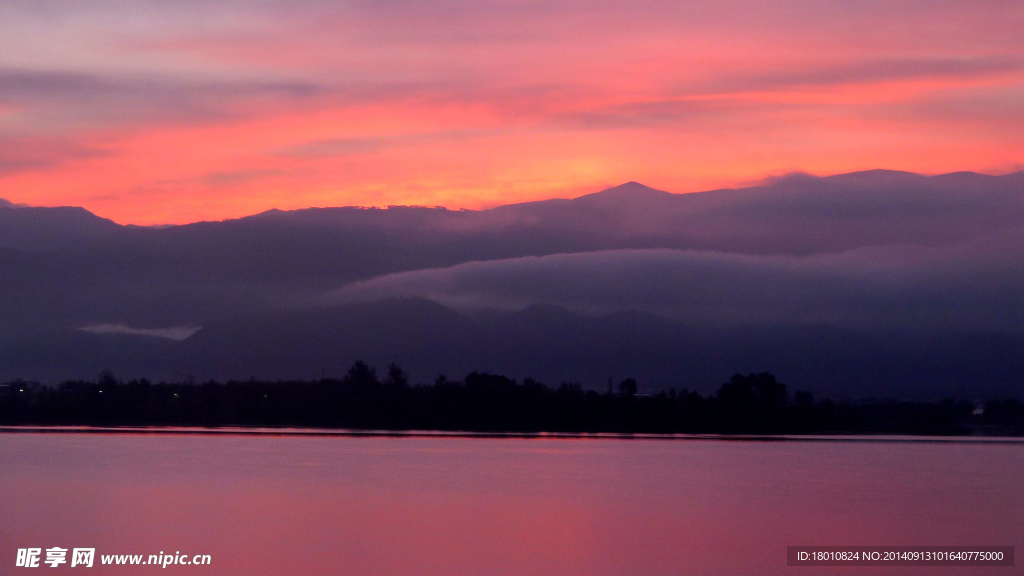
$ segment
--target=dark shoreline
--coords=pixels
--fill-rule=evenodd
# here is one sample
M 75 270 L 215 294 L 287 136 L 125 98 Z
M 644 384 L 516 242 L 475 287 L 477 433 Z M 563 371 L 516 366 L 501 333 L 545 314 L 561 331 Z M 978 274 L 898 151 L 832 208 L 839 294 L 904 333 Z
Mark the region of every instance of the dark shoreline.
M 685 389 L 642 394 L 635 379 L 626 379 L 602 393 L 567 381 L 554 388 L 530 379 L 521 382 L 496 374 L 471 373 L 461 381 L 449 381 L 442 376 L 432 384 L 411 384 L 403 370 L 392 364 L 386 379 L 379 379 L 371 367 L 357 362 L 344 378 L 309 381 L 263 381 L 156 384 L 141 379 L 122 383 L 106 372 L 96 382 L 80 381 L 51 386 L 23 382 L 0 385 L 0 427 L 143 431 L 166 426 L 179 430 L 300 430 L 351 435 L 392 435 L 441 434 L 504 437 L 592 437 L 606 434 L 615 437 L 801 437 L 833 435 L 944 437 L 1024 436 L 1024 406 L 1016 399 L 912 401 L 878 399 L 850 402 L 817 399 L 808 391 L 791 392 L 770 373 L 735 375 L 714 394 L 705 396 Z
M 1024 445 L 1024 436 L 904 435 L 859 433 L 855 434 L 691 434 L 551 432 L 489 432 L 410 430 L 362 430 L 306 428 L 226 427 L 126 426 L 122 427 L 80 426 L 0 426 L 0 434 L 133 435 L 178 436 L 324 437 L 331 438 L 487 439 L 584 440 L 661 440 L 696 441 L 786 442 L 869 443 L 943 443 L 1001 445 Z

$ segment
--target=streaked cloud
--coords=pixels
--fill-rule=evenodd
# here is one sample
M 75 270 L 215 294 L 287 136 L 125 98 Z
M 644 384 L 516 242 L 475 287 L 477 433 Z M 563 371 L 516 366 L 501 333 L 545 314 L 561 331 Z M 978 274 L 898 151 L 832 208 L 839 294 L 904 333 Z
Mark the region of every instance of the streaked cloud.
M 552 303 L 579 311 L 595 313 L 632 309 L 659 313 L 706 325 L 753 324 L 817 324 L 865 328 L 920 330 L 938 327 L 1020 333 L 1024 320 L 1024 304 L 1020 296 L 1024 287 L 1024 232 L 1019 230 L 965 246 L 933 248 L 886 246 L 813 256 L 747 255 L 691 250 L 618 250 L 466 263 L 449 268 L 398 273 L 348 285 L 327 299 L 336 303 L 394 297 L 420 296 L 463 309 L 518 309 L 537 302 Z
M 107 148 L 78 141 L 72 138 L 52 138 L 4 137 L 0 136 L 0 175 L 29 171 L 42 171 L 54 169 L 66 163 L 108 157 L 115 152 Z
M 0 104 L 8 108 L 8 124 L 31 126 L 40 131 L 73 129 L 85 127 L 120 128 L 139 123 L 184 123 L 219 120 L 265 111 L 266 107 L 280 107 L 323 94 L 327 88 L 309 83 L 219 81 L 163 76 L 92 74 L 62 71 L 43 71 L 0 69 Z
M 292 146 L 278 152 L 282 157 L 311 158 L 368 154 L 398 147 L 423 145 L 445 141 L 456 141 L 493 135 L 493 133 L 481 131 L 449 131 L 440 132 L 384 136 L 346 137 L 317 140 Z
M 178 341 L 184 340 L 202 329 L 198 326 L 179 326 L 163 328 L 136 328 L 122 324 L 100 324 L 81 328 L 82 331 L 98 334 L 122 334 L 148 336 L 158 338 L 163 338 Z
M 982 78 L 1016 76 L 1018 81 L 1024 74 L 1024 58 L 1007 57 L 957 58 L 925 58 L 885 59 L 865 59 L 849 62 L 837 62 L 825 65 L 810 63 L 801 68 L 791 67 L 767 72 L 752 70 L 714 80 L 706 86 L 696 88 L 697 93 L 714 94 L 729 94 L 739 92 L 779 91 L 794 88 L 817 88 L 851 84 L 894 82 L 909 80 L 938 79 L 961 81 Z M 694 87 L 684 86 L 679 89 L 682 94 L 694 93 Z

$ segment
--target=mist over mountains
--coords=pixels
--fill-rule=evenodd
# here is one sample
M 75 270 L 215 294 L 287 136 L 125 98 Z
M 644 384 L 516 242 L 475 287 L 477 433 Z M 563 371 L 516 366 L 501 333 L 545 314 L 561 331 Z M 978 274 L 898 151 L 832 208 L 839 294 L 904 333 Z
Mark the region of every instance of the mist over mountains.
M 638 377 L 642 386 L 712 389 L 737 371 L 768 371 L 805 388 L 855 395 L 1020 393 L 1024 381 L 1024 172 L 995 177 L 965 172 L 932 177 L 899 172 L 875 171 L 820 178 L 797 174 L 743 189 L 675 195 L 632 183 L 571 200 L 547 200 L 472 212 L 423 207 L 329 208 L 268 212 L 235 220 L 164 227 L 122 226 L 78 208 L 0 207 L 0 379 L 92 378 L 105 367 L 119 375 L 158 378 L 308 378 L 342 371 L 356 359 L 404 364 L 420 382 L 481 370 L 603 387 L 608 378 Z M 203 327 L 197 331 L 144 332 L 186 326 Z

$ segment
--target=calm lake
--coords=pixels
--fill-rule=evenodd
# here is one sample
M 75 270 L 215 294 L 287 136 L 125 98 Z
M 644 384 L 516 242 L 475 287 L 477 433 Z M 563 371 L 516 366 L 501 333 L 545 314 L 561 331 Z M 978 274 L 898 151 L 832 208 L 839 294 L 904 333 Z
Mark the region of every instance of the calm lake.
M 14 567 L 17 548 L 96 547 L 96 562 L 86 574 L 358 575 L 619 575 L 928 574 L 1018 574 L 1022 566 L 998 568 L 811 568 L 786 566 L 786 545 L 1011 545 L 1024 554 L 1024 443 L 931 442 L 727 441 L 720 440 L 320 437 L 0 433 L 0 574 L 35 573 Z M 210 554 L 211 566 L 100 566 L 100 554 Z M 67 563 L 52 573 L 76 572 Z

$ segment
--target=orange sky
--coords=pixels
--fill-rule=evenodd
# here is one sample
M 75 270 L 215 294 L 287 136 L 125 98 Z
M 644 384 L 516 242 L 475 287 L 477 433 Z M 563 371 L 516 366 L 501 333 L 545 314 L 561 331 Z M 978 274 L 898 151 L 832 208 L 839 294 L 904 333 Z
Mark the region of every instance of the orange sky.
M 1015 1 L 946 2 L 708 1 L 572 2 L 353 2 L 262 0 L 151 2 L 119 0 L 43 1 L 0 3 L 0 198 L 35 205 L 79 205 L 124 224 L 177 223 L 242 216 L 275 207 L 412 204 L 475 208 L 555 196 L 574 196 L 631 180 L 676 192 L 731 186 L 795 170 L 824 174 L 882 167 L 934 174 L 959 170 L 1005 172 L 1022 168 L 1024 156 L 1024 2 Z

